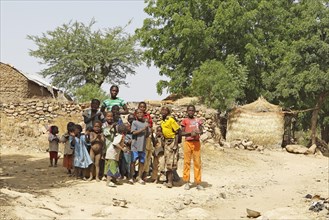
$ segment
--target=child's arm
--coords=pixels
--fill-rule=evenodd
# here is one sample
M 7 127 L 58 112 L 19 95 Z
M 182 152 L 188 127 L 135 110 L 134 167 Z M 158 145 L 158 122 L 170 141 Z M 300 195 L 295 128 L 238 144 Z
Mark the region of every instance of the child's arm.
M 138 130 L 133 130 L 135 128 L 133 126 L 132 128 L 133 131 L 132 132 L 133 135 L 137 135 L 146 131 L 149 127 L 147 124 L 145 127 Z
M 49 134 L 48 139 L 49 141 L 53 141 L 54 140 L 59 141 L 59 137 L 58 139 L 57 135 Z
M 126 148 L 128 147 L 122 146 L 120 145 L 122 144 L 118 144 L 113 146 L 120 149 L 124 152 L 130 151 Z
M 69 139 L 70 143 L 70 145 L 71 149 L 75 148 L 75 142 L 76 144 L 75 136 L 74 132 L 71 132 L 70 135 Z
M 64 135 L 63 134 L 59 140 L 59 142 L 64 143 L 66 143 L 68 139 L 69 136 L 65 134 Z
M 94 141 L 95 143 L 98 137 L 98 135 L 96 133 L 92 132 L 90 134 L 90 143 L 93 144 L 94 144 Z

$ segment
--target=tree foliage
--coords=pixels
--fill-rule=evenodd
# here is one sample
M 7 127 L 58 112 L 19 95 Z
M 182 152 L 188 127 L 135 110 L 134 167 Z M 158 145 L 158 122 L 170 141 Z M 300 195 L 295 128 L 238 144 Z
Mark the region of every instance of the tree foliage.
M 233 107 L 237 99 L 244 98 L 244 89 L 246 85 L 247 79 L 247 72 L 246 68 L 239 63 L 236 57 L 229 55 L 225 63 L 214 60 L 205 61 L 198 70 L 194 71 L 192 83 L 192 87 L 195 95 L 200 96 L 202 101 L 207 105 L 213 108 L 218 109 L 224 111 L 229 108 Z
M 280 39 L 274 46 L 272 51 L 269 52 L 271 56 L 278 51 L 280 56 L 277 56 L 279 61 L 273 64 L 274 68 L 263 77 L 267 91 L 271 91 L 271 96 L 276 100 L 280 101 L 282 105 L 300 109 L 313 108 L 310 118 L 311 118 L 312 143 L 315 143 L 317 122 L 320 117 L 320 124 L 326 121 L 322 114 L 327 111 L 327 107 L 324 103 L 328 102 L 329 94 L 329 62 L 328 58 L 329 50 L 329 39 L 327 35 L 329 32 L 329 8 L 325 6 L 324 1 L 302 1 L 294 4 L 289 10 L 289 14 L 285 19 L 284 25 L 286 32 L 285 38 Z
M 206 103 L 221 109 L 227 107 L 231 102 L 241 100 L 248 102 L 254 101 L 261 94 L 271 101 L 288 108 L 299 109 L 313 108 L 311 125 L 313 136 L 317 119 L 325 122 L 322 111 L 329 96 L 329 72 L 328 68 L 329 40 L 328 36 L 329 22 L 328 2 L 321 0 L 203 0 L 186 1 L 162 0 L 157 1 L 149 0 L 145 10 L 150 17 L 144 20 L 144 26 L 137 30 L 137 34 L 146 50 L 144 55 L 149 65 L 152 61 L 160 70 L 160 74 L 168 76 L 169 81 L 161 81 L 157 84 L 159 93 L 165 88 L 172 93 L 190 95 L 196 90 Z M 239 63 L 239 72 L 236 68 L 230 73 L 226 63 L 229 57 L 234 57 L 235 63 Z M 243 86 L 233 80 L 229 81 L 232 76 L 239 80 L 242 72 L 246 72 L 247 79 L 241 82 Z
M 108 98 L 109 98 L 106 93 L 106 92 L 96 85 L 92 84 L 86 84 L 81 87 L 79 87 L 76 89 L 75 89 L 73 94 L 76 99 L 76 101 L 81 102 L 90 102 L 90 100 L 95 99 L 97 99 L 101 101 L 101 102 Z
M 93 26 L 96 22 L 93 18 L 90 23 L 86 25 L 78 21 L 65 24 L 56 28 L 52 31 L 48 31 L 40 36 L 33 36 L 29 35 L 28 39 L 33 40 L 37 47 L 37 50 L 30 50 L 30 55 L 41 59 L 40 63 L 46 65 L 46 68 L 41 71 L 41 74 L 51 78 L 54 85 L 72 91 L 77 87 L 87 84 L 91 84 L 101 86 L 104 81 L 113 84 L 125 84 L 125 79 L 128 74 L 135 74 L 134 68 L 140 64 L 140 59 L 141 51 L 136 48 L 136 41 L 135 37 L 125 33 L 123 27 L 109 28 L 102 30 L 93 30 Z

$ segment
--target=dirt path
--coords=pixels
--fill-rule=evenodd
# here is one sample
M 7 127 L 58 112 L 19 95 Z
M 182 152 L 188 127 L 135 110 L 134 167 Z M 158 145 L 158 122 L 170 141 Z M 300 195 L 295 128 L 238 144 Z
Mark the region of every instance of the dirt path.
M 328 173 L 329 159 L 324 157 L 296 155 L 281 151 L 269 151 L 261 152 L 230 149 L 223 151 L 207 149 L 203 149 L 203 181 L 204 191 L 198 191 L 195 187 L 186 192 L 183 186 L 168 189 L 159 184 L 151 183 L 144 185 L 130 185 L 126 184 L 113 188 L 106 187 L 104 182 L 89 182 L 79 181 L 67 176 L 63 167 L 48 168 L 48 155 L 44 153 L 35 153 L 31 154 L 2 148 L 1 153 L 1 219 L 163 219 L 247 219 L 246 208 L 257 210 L 262 214 L 262 219 L 325 219 L 329 217 L 327 209 L 317 213 L 308 210 L 311 202 L 304 197 L 308 194 L 313 195 L 317 194 L 325 198 L 329 198 L 328 185 Z M 127 207 L 113 206 L 113 199 L 124 199 L 128 202 Z M 179 175 L 181 173 L 182 161 L 180 161 Z

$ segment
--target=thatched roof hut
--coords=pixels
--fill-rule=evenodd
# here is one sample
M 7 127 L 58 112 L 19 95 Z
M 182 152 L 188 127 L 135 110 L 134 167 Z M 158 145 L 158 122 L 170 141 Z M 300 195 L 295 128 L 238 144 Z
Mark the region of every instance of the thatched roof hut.
M 239 139 L 247 139 L 252 140 L 254 144 L 267 146 L 274 147 L 272 146 L 280 147 L 282 143 L 284 131 L 284 114 L 282 111 L 281 107 L 272 104 L 268 102 L 262 96 L 254 102 L 243 106 L 237 107 L 229 113 L 227 128 L 227 134 L 226 139 L 230 142 Z

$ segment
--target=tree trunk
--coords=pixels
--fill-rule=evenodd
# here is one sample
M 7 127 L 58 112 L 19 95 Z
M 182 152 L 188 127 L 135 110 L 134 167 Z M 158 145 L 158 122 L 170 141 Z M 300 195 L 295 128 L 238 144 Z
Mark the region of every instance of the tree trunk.
M 323 104 L 325 100 L 326 96 L 326 94 L 320 94 L 319 98 L 318 99 L 314 109 L 312 113 L 311 122 L 311 135 L 312 145 L 315 144 L 316 144 L 316 131 L 317 125 L 318 115 Z
M 329 141 L 329 126 L 324 125 L 324 126 L 321 127 L 321 139 L 327 143 L 328 145 Z

